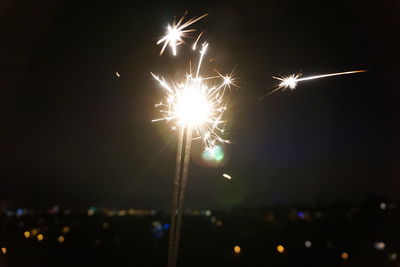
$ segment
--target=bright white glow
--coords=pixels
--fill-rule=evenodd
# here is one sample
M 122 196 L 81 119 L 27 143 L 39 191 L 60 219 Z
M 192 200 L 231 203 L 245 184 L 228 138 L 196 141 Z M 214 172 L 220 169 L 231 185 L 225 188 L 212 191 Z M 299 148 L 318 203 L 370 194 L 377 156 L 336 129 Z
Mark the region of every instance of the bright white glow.
M 162 101 L 156 105 L 160 110 L 162 117 L 153 121 L 164 120 L 175 123 L 173 129 L 190 126 L 195 130 L 194 135 L 203 141 L 206 150 L 212 150 L 217 143 L 229 142 L 220 137 L 224 132 L 224 128 L 225 122 L 222 118 L 227 106 L 225 90 L 232 85 L 236 86 L 233 82 L 233 73 L 224 76 L 217 72 L 218 75 L 204 78 L 200 75 L 202 66 L 203 59 L 208 47 L 208 43 L 204 42 L 199 52 L 200 54 L 195 73 L 192 73 L 192 69 L 185 75 L 185 79 L 180 82 L 174 81 L 168 82 L 163 78 L 152 73 L 152 75 L 166 91 L 166 95 Z
M 229 175 L 224 173 L 223 176 L 224 177 L 227 179 L 231 179 L 231 176 Z
M 202 94 L 201 89 L 196 86 L 190 86 L 192 87 L 185 88 L 176 96 L 177 100 L 174 113 L 175 113 L 178 119 L 180 124 L 194 126 L 196 126 L 206 122 L 210 114 L 211 109 L 210 104 L 207 100 L 206 95 Z
M 227 85 L 231 84 L 232 80 L 231 82 L 231 77 L 227 76 L 226 76 L 224 77 L 223 78 L 223 84 Z
M 301 75 L 291 75 L 283 79 L 279 85 L 279 87 L 286 88 L 290 88 L 292 90 L 296 88 L 297 84 L 297 78 Z

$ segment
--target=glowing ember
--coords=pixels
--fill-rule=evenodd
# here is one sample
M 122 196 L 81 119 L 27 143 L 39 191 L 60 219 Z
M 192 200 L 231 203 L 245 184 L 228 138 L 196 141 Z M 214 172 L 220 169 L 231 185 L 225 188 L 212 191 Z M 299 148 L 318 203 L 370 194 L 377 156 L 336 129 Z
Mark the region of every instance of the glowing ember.
M 198 64 L 197 69 L 195 74 L 190 71 L 187 73 L 183 81 L 173 81 L 169 83 L 163 78 L 152 73 L 153 77 L 158 81 L 163 88 L 165 88 L 167 93 L 163 101 L 155 106 L 161 108 L 160 112 L 164 115 L 160 118 L 152 121 L 166 120 L 175 122 L 173 129 L 180 127 L 190 127 L 194 129 L 197 137 L 202 139 L 206 149 L 210 150 L 218 143 L 228 142 L 219 136 L 223 134 L 225 121 L 221 118 L 226 109 L 227 103 L 225 95 L 226 91 L 231 85 L 236 86 L 234 83 L 233 73 L 224 76 L 217 72 L 218 76 L 206 77 L 199 76 L 201 70 L 203 57 L 208 47 L 208 43 L 203 43 Z

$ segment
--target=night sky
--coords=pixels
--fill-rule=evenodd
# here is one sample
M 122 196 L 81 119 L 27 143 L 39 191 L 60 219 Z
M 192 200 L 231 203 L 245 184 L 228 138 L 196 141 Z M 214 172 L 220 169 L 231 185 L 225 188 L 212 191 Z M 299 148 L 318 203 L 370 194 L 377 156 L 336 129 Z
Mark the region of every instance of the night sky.
M 5 1 L 0 4 L 1 141 L 0 200 L 9 200 L 22 207 L 46 207 L 57 204 L 66 207 L 85 207 L 91 205 L 106 205 L 112 207 L 168 208 L 172 191 L 177 133 L 169 130 L 170 126 L 163 122 L 150 123 L 160 115 L 153 105 L 159 102 L 164 92 L 150 75 L 151 71 L 173 79 L 185 72 L 194 54 L 182 45 L 175 59 L 168 50 L 161 58 L 156 41 L 164 32 L 165 25 L 188 10 L 190 17 L 209 13 L 208 17 L 195 24 L 196 29 L 203 30 L 210 45 L 208 56 L 213 59 L 212 66 L 225 73 L 236 67 L 241 89 L 232 90 L 227 115 L 229 122 L 226 137 L 233 143 L 225 147 L 226 157 L 224 165 L 217 168 L 207 168 L 192 160 L 185 206 L 196 208 L 230 208 L 240 206 L 262 206 L 280 204 L 307 204 L 342 200 L 361 201 L 368 195 L 374 194 L 400 201 L 399 136 L 399 51 L 400 5 L 398 1 L 270 1 L 190 1 L 174 2 L 168 1 L 135 3 L 131 1 Z M 276 82 L 271 76 L 302 72 L 305 76 L 367 68 L 367 73 L 328 78 L 300 83 L 295 91 L 278 92 L 260 100 Z M 200 153 L 195 140 L 193 157 Z M 232 180 L 223 179 L 222 173 L 231 174 Z

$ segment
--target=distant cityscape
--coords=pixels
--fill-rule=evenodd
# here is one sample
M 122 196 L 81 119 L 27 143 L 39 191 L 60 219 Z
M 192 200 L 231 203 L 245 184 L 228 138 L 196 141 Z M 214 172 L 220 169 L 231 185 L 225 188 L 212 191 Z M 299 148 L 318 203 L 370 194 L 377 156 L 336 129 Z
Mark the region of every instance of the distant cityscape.
M 323 206 L 299 207 L 280 206 L 261 208 L 237 208 L 230 210 L 185 210 L 179 266 L 340 266 L 344 264 L 352 266 L 398 266 L 400 249 L 400 211 L 397 204 L 376 199 L 372 199 L 361 205 L 340 204 Z M 169 211 L 141 209 L 112 209 L 95 206 L 80 210 L 65 209 L 55 206 L 45 210 L 23 209 L 24 208 L 11 209 L 12 203 L 3 201 L 1 206 L 0 261 L 5 266 L 40 266 L 126 266 L 165 266 L 169 224 Z

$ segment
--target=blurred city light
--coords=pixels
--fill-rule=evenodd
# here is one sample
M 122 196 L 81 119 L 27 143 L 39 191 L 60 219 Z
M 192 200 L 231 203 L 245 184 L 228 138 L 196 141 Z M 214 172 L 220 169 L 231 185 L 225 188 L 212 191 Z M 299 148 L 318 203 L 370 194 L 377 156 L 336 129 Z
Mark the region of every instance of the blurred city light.
M 240 254 L 241 250 L 240 246 L 236 245 L 235 247 L 234 245 L 234 253 L 236 254 Z
M 343 260 L 347 260 L 349 258 L 349 254 L 347 252 L 343 252 L 341 255 L 341 257 Z
M 36 228 L 31 231 L 32 236 L 36 236 L 38 234 L 38 230 Z
M 2 247 L 1 249 L 3 254 L 6 254 L 7 252 L 7 248 L 6 247 Z
M 44 237 L 42 234 L 38 234 L 37 236 L 37 240 L 40 241 L 41 241 L 45 238 Z
M 102 228 L 105 229 L 109 228 L 109 223 L 108 222 L 104 222 L 102 225 Z
M 376 250 L 383 250 L 386 246 L 386 244 L 384 242 L 380 241 L 379 242 L 375 242 L 374 246 Z
M 389 254 L 389 260 L 394 261 L 397 259 L 397 253 L 393 253 Z
M 64 236 L 60 235 L 62 236 L 59 236 L 57 240 L 58 240 L 59 243 L 63 243 L 65 240 Z
M 30 232 L 29 231 L 25 231 L 24 234 L 25 238 L 29 238 L 30 236 Z
M 16 214 L 17 217 L 19 217 L 23 215 L 24 214 L 24 210 L 22 209 L 17 209 Z
M 64 226 L 62 230 L 63 233 L 66 234 L 70 231 L 70 228 L 68 226 Z
M 118 216 L 123 217 L 121 216 L 126 216 L 127 215 L 127 211 L 125 210 L 119 210 L 117 214 Z
M 276 248 L 279 253 L 284 253 L 285 251 L 285 250 L 284 246 L 280 245 L 278 245 L 277 248 Z

